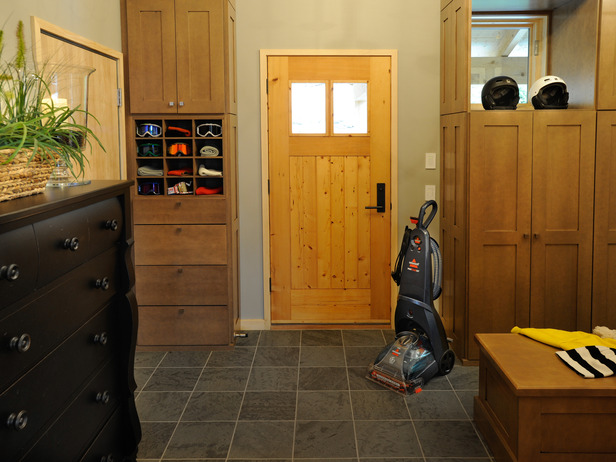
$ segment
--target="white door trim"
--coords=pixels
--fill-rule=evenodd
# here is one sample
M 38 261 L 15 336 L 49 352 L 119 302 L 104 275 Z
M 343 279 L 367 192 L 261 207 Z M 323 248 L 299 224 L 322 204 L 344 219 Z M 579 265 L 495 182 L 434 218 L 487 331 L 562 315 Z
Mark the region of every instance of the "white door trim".
M 398 240 L 397 233 L 398 223 L 397 217 L 398 207 L 398 106 L 397 102 L 398 88 L 398 59 L 397 50 L 319 50 L 261 49 L 260 54 L 260 76 L 261 140 L 262 212 L 263 234 L 263 278 L 264 324 L 259 328 L 270 329 L 271 325 L 271 303 L 269 287 L 270 275 L 269 203 L 268 186 L 269 158 L 267 96 L 267 64 L 269 56 L 389 56 L 391 60 L 391 186 L 391 251 L 390 262 L 396 262 Z M 395 306 L 397 297 L 396 286 L 392 282 L 391 295 L 391 307 Z M 392 311 L 392 327 L 393 325 L 393 309 Z

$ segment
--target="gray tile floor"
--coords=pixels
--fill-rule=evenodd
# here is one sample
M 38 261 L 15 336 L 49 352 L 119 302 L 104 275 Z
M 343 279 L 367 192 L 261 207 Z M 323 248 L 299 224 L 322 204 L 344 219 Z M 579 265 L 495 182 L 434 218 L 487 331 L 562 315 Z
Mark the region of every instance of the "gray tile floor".
M 404 397 L 370 382 L 364 378 L 367 366 L 393 337 L 393 331 L 367 330 L 296 330 L 292 331 L 252 331 L 230 351 L 136 353 L 135 376 L 138 386 L 136 402 L 141 421 L 143 436 L 138 455 L 138 461 L 275 461 L 468 462 L 488 462 L 492 460 L 472 421 L 472 401 L 478 386 L 478 368 L 457 365 L 447 377 L 437 376 L 426 385 L 421 393 Z

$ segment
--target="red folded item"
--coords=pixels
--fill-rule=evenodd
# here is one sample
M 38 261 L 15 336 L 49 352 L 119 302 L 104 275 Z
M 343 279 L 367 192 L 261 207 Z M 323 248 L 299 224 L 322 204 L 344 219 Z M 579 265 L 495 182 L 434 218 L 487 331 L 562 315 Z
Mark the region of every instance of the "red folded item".
M 199 187 L 195 190 L 196 195 L 205 195 L 216 194 L 222 192 L 222 186 L 214 188 Z
M 192 175 L 192 169 L 179 169 L 175 170 L 171 170 L 166 173 L 169 175 L 175 176 L 188 175 Z

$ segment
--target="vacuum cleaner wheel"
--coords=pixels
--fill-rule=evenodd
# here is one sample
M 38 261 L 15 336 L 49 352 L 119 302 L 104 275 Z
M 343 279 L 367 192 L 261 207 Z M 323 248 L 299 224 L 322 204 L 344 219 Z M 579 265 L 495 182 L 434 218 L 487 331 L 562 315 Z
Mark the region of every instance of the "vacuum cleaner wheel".
M 446 375 L 450 373 L 454 366 L 455 360 L 455 354 L 451 349 L 447 349 L 449 350 L 444 351 L 439 361 L 439 371 L 440 375 Z

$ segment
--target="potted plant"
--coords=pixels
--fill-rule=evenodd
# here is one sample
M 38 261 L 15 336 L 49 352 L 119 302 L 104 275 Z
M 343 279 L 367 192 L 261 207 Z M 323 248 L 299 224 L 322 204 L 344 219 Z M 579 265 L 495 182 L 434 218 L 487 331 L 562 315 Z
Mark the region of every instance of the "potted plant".
M 23 22 L 19 21 L 17 29 L 17 52 L 12 60 L 6 61 L 2 59 L 4 33 L 0 29 L 0 201 L 38 193 L 43 191 L 53 168 L 59 163 L 65 165 L 76 179 L 84 176 L 84 168 L 88 161 L 83 148 L 93 139 L 102 147 L 100 141 L 86 125 L 87 116 L 92 117 L 87 111 L 85 105 L 72 106 L 64 99 L 58 97 L 58 85 L 59 77 L 69 66 L 40 65 L 36 70 L 27 62 L 23 26 Z

